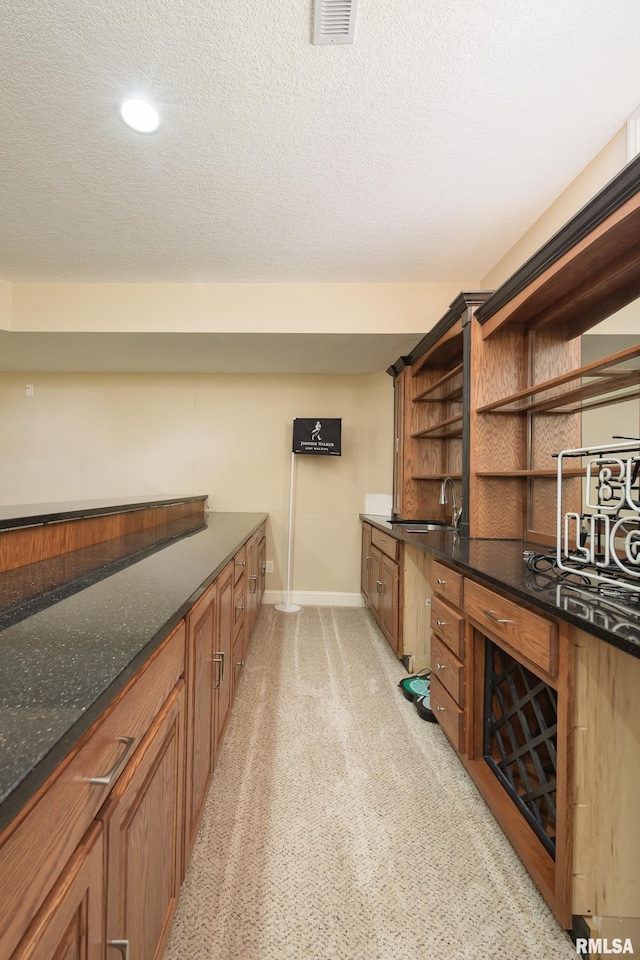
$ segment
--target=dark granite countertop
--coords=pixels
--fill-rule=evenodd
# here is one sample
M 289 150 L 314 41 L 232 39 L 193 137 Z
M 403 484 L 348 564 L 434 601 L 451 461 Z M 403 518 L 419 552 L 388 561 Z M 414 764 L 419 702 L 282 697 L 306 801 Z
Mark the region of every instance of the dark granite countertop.
M 124 512 L 171 504 L 207 499 L 207 494 L 187 496 L 177 496 L 157 495 L 95 500 L 69 501 L 64 502 L 0 506 L 0 530 L 21 527 L 39 525 L 65 520 Z
M 361 519 L 405 542 L 409 543 L 458 568 L 463 572 L 556 618 L 570 623 L 636 657 L 640 657 L 640 595 L 627 592 L 622 597 L 607 595 L 604 590 L 590 590 L 580 584 L 554 575 L 552 570 L 530 570 L 524 558 L 525 551 L 545 555 L 547 547 L 521 540 L 487 540 L 462 538 L 448 527 L 420 534 L 410 524 L 394 523 L 383 517 L 361 514 Z
M 187 519 L 84 550 L 0 575 L 0 698 L 0 829 L 3 829 L 179 621 L 227 563 L 267 517 L 262 513 L 212 513 L 196 523 Z

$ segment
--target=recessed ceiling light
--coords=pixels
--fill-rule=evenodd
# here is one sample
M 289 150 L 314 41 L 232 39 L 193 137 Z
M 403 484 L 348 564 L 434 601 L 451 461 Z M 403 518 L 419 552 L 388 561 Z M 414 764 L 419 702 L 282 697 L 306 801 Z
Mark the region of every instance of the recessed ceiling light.
M 152 105 L 141 99 L 129 99 L 122 103 L 120 109 L 120 113 L 123 120 L 127 125 L 138 132 L 149 133 L 154 132 L 158 128 L 160 121 L 158 113 Z

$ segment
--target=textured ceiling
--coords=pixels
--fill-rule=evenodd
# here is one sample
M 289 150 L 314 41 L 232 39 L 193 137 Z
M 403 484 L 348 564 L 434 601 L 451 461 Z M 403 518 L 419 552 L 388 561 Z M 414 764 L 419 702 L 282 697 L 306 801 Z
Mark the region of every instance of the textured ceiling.
M 613 135 L 640 101 L 640 2 L 630 0 L 361 0 L 355 45 L 312 46 L 310 0 L 134 0 L 8 0 L 0 24 L 0 278 L 10 280 L 207 281 L 419 281 L 481 278 Z M 117 115 L 118 102 L 130 93 L 148 95 L 163 115 L 160 132 L 145 136 L 128 131 Z

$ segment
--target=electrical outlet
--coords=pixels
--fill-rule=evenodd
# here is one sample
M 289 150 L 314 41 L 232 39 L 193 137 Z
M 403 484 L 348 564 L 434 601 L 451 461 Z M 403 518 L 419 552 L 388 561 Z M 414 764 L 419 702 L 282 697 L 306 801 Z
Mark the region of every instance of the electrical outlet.
M 274 572 L 274 562 L 271 560 L 267 560 L 265 563 L 265 572 L 266 574 L 270 574 Z

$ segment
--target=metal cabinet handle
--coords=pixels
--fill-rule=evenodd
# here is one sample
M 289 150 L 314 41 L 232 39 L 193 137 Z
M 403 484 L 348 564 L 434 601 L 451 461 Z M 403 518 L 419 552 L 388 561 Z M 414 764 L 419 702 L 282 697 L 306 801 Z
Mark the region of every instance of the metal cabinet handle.
M 118 737 L 116 741 L 126 745 L 125 749 L 114 765 L 108 773 L 102 776 L 91 777 L 88 782 L 94 785 L 109 786 L 116 777 L 122 767 L 126 762 L 135 745 L 136 737 Z
M 486 610 L 482 611 L 493 621 L 499 623 L 512 623 L 516 621 L 505 618 L 501 618 L 496 615 L 490 610 Z
M 446 669 L 446 664 L 435 663 L 438 670 L 441 670 Z
M 446 625 L 446 621 L 436 619 L 436 625 L 441 627 L 445 625 Z
M 378 594 L 382 593 L 383 582 L 381 581 L 376 581 L 377 591 Z
M 257 588 L 257 582 L 258 578 L 257 575 L 253 575 L 248 577 L 249 581 L 254 581 L 253 589 L 250 591 L 252 594 L 256 592 Z
M 107 941 L 107 946 L 119 950 L 124 960 L 129 960 L 129 939 L 115 939 Z
M 436 705 L 435 708 L 437 712 L 441 712 L 445 711 L 445 707 L 438 705 Z
M 242 661 L 238 661 L 236 665 L 240 667 L 244 666 L 245 662 L 244 660 L 240 660 Z
M 366 556 L 365 558 L 366 562 L 366 569 L 369 570 L 370 566 L 370 562 L 371 558 L 370 556 Z
M 213 689 L 218 689 L 223 681 L 224 675 L 224 652 L 218 652 L 217 656 L 213 658 L 213 663 L 221 663 L 220 675 L 217 683 L 213 685 Z
M 436 582 L 440 585 L 444 585 L 446 584 L 446 580 L 438 578 Z
M 242 605 L 236 605 L 236 608 L 234 609 L 242 611 L 245 609 L 245 605 L 244 604 Z
M 236 565 L 243 567 L 247 566 L 246 565 L 246 561 L 236 561 Z
M 378 539 L 375 541 L 381 544 L 385 544 L 386 543 L 386 539 Z

